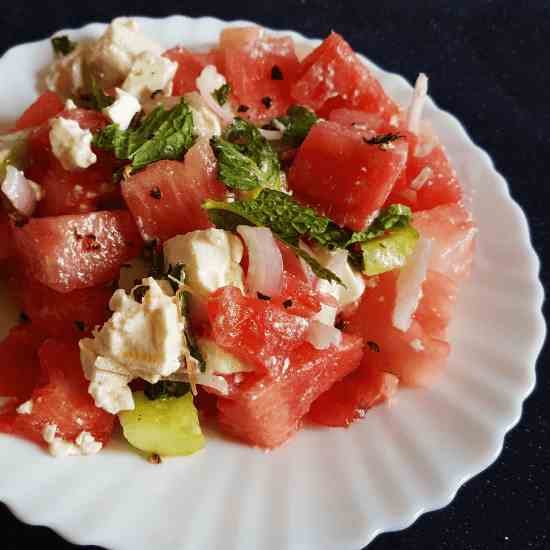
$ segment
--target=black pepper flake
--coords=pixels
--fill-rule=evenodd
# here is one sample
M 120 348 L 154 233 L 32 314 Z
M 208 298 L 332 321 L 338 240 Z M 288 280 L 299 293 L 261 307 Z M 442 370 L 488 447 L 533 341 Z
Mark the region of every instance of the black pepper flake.
M 162 196 L 162 194 L 160 189 L 157 185 L 156 187 L 152 188 L 149 194 L 150 194 L 151 197 L 157 200 L 160 200 Z
M 369 348 L 369 350 L 377 353 L 380 352 L 380 348 L 378 344 L 376 342 L 372 341 L 367 341 L 367 345 Z
M 247 112 L 249 109 L 250 108 L 246 105 L 240 104 L 236 112 L 242 113 Z
M 85 332 L 86 328 L 86 326 L 84 322 L 80 320 L 75 320 L 74 323 L 77 328 L 80 332 Z
M 271 108 L 272 104 L 272 98 L 268 96 L 264 96 L 261 101 L 266 108 L 267 109 Z
M 262 292 L 257 292 L 257 295 L 258 299 L 267 301 L 271 300 L 271 297 L 267 295 L 260 293 Z
M 271 74 L 271 79 L 274 80 L 282 80 L 284 79 L 282 71 L 279 66 L 275 65 L 272 67 Z
M 282 304 L 285 309 L 292 307 L 293 303 L 294 302 L 290 299 L 288 299 L 284 301 L 283 304 Z

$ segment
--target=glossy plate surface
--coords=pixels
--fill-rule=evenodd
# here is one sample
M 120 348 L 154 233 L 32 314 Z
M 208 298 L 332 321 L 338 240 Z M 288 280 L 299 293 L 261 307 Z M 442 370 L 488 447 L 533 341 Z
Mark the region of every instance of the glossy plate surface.
M 544 341 L 545 327 L 540 310 L 544 294 L 538 279 L 539 261 L 531 245 L 525 215 L 510 196 L 506 182 L 495 170 L 488 155 L 474 145 L 458 121 L 429 100 L 425 112 L 446 147 L 461 180 L 471 196 L 473 213 L 480 227 L 473 275 L 461 293 L 456 318 L 451 327 L 452 354 L 445 375 L 429 390 L 402 391 L 391 405 L 383 405 L 369 412 L 366 419 L 345 430 L 307 429 L 276 452 L 266 453 L 224 439 L 212 432 L 206 449 L 189 458 L 167 460 L 155 468 L 117 440 L 98 456 L 55 460 L 32 444 L 0 434 L 0 498 L 26 523 L 48 525 L 73 542 L 99 545 L 114 550 L 155 550 L 237 548 L 241 550 L 326 549 L 358 550 L 380 532 L 405 528 L 421 513 L 448 505 L 461 484 L 491 464 L 500 453 L 505 433 L 519 421 L 523 402 L 535 385 L 535 361 Z M 6 126 L 36 97 L 39 71 L 52 59 L 48 40 L 11 48 L 0 60 L 1 88 L 0 122 Z M 210 18 L 193 19 L 175 16 L 164 19 L 136 18 L 146 33 L 168 47 L 180 43 L 198 49 L 217 41 L 220 30 L 229 23 Z M 412 89 L 408 82 L 369 63 L 390 95 L 403 104 L 409 100 Z M 17 315 L 2 289 L 0 293 L 0 334 L 4 334 Z M 105 25 L 92 24 L 69 34 L 75 39 L 99 36 Z M 296 41 L 309 48 L 320 43 L 291 32 Z

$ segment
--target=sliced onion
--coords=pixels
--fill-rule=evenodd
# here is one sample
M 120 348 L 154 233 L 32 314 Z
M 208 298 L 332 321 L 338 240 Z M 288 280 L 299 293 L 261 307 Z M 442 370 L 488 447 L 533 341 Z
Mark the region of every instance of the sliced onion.
M 307 341 L 317 350 L 325 350 L 332 346 L 336 346 L 340 345 L 342 339 L 342 335 L 341 331 L 333 326 L 330 326 L 315 320 L 310 322 L 309 327 L 305 335 Z
M 422 296 L 422 285 L 426 278 L 433 243 L 430 239 L 420 238 L 417 243 L 414 253 L 409 258 L 407 263 L 400 273 L 397 282 L 395 306 L 393 313 L 392 323 L 394 327 L 404 332 L 408 331 L 412 322 L 412 317 L 416 310 Z
M 275 296 L 280 293 L 282 284 L 283 264 L 282 254 L 270 230 L 265 227 L 253 227 L 241 225 L 237 227 L 237 231 L 244 241 L 248 252 L 249 264 L 247 276 L 247 285 L 248 291 L 254 294 L 258 292 L 268 296 Z
M 229 395 L 229 385 L 223 376 L 218 376 L 207 373 L 197 372 L 193 375 L 194 383 L 198 385 L 202 385 L 211 388 L 224 395 Z M 166 380 L 191 383 L 186 368 L 184 367 L 164 379 Z
M 266 140 L 270 141 L 274 141 L 281 140 L 283 136 L 283 132 L 279 130 L 269 130 L 261 129 L 260 127 L 259 131 Z
M 6 169 L 6 174 L 0 189 L 9 200 L 14 208 L 21 214 L 25 216 L 31 216 L 35 209 L 38 201 L 42 194 L 39 186 L 26 178 L 22 172 L 9 164 Z
M 433 169 L 429 166 L 425 166 L 410 184 L 411 189 L 417 191 L 421 189 L 425 184 L 433 175 Z
M 408 130 L 416 134 L 418 134 L 420 130 L 420 124 L 422 116 L 422 113 L 428 88 L 428 78 L 424 73 L 420 73 L 416 81 L 415 87 L 412 100 L 408 110 L 407 119 L 407 126 Z
M 226 84 L 226 80 L 224 76 L 219 73 L 214 65 L 209 65 L 204 68 L 199 76 L 196 80 L 196 85 L 207 106 L 219 116 L 227 123 L 230 123 L 233 119 L 235 115 L 228 101 L 222 106 L 216 101 L 212 94 L 222 86 Z

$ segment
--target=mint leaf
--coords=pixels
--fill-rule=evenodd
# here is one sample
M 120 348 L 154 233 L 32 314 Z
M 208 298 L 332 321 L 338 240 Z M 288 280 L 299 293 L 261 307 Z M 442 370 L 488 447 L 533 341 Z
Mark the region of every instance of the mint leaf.
M 221 86 L 217 89 L 212 92 L 212 96 L 217 102 L 222 107 L 227 101 L 232 89 L 230 84 L 226 83 Z
M 59 55 L 63 56 L 67 55 L 73 51 L 77 47 L 77 43 L 70 40 L 67 35 L 52 37 L 51 41 L 52 47 L 55 55 Z
M 99 148 L 113 151 L 118 159 L 131 161 L 131 167 L 133 172 L 140 169 L 153 162 L 165 159 L 180 159 L 185 152 L 191 147 L 194 141 L 193 132 L 193 120 L 192 113 L 183 98 L 178 105 L 167 112 L 163 106 L 159 106 L 147 116 L 143 120 L 137 128 L 123 131 L 115 124 L 109 125 L 96 135 L 94 139 L 94 145 Z
M 106 95 L 102 89 L 98 86 L 96 80 L 92 76 L 90 85 L 91 91 L 90 104 L 90 108 L 99 111 L 113 104 L 115 100 L 113 97 Z
M 283 135 L 283 142 L 288 145 L 295 148 L 299 147 L 305 139 L 312 127 L 319 120 L 315 113 L 305 107 L 296 105 L 289 108 L 286 116 L 275 119 L 285 127 Z
M 219 179 L 229 187 L 236 190 L 250 191 L 266 187 L 276 189 L 281 188 L 281 170 L 277 154 L 255 126 L 240 118 L 236 118 L 224 131 L 220 138 L 216 137 L 211 139 L 211 145 L 218 160 L 219 168 Z

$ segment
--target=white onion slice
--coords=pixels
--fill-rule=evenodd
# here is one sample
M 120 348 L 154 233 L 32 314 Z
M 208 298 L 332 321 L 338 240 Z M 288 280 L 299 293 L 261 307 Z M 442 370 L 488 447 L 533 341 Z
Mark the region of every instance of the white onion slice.
M 410 184 L 410 188 L 416 191 L 420 190 L 425 184 L 433 175 L 433 169 L 429 166 L 425 166 Z
M 395 305 L 393 313 L 392 323 L 394 327 L 404 332 L 408 331 L 412 322 L 412 317 L 416 310 L 422 296 L 422 285 L 426 278 L 430 256 L 432 249 L 432 241 L 421 237 L 418 241 L 414 252 L 410 257 L 407 263 L 400 273 L 397 282 Z
M 337 346 L 341 343 L 342 337 L 341 331 L 333 326 L 330 326 L 315 320 L 310 322 L 309 327 L 305 335 L 306 340 L 317 350 L 325 350 L 332 346 Z
M 31 216 L 35 209 L 38 202 L 42 195 L 40 187 L 35 183 L 26 178 L 23 172 L 8 164 L 6 170 L 6 174 L 3 182 L 1 186 L 1 190 L 18 212 L 25 216 Z
M 197 371 L 193 377 L 195 384 L 212 388 L 224 395 L 228 395 L 229 391 L 229 387 L 227 382 L 223 376 L 218 376 L 211 374 Z M 186 368 L 184 367 L 163 379 L 173 381 L 190 383 Z
M 259 131 L 266 140 L 270 141 L 274 141 L 281 140 L 283 136 L 283 132 L 279 130 L 271 130 L 261 129 L 260 127 Z
M 244 241 L 248 252 L 249 264 L 247 276 L 247 285 L 248 291 L 254 294 L 258 292 L 268 296 L 275 296 L 280 293 L 282 284 L 283 264 L 282 254 L 270 230 L 265 227 L 253 227 L 241 225 L 237 227 L 237 231 Z
M 420 73 L 416 81 L 413 97 L 407 113 L 407 126 L 408 130 L 416 134 L 418 134 L 420 130 L 420 124 L 422 116 L 422 113 L 428 88 L 428 78 L 424 73 Z
M 227 83 L 225 77 L 219 73 L 214 65 L 209 65 L 204 68 L 199 76 L 196 80 L 196 85 L 207 106 L 219 116 L 227 123 L 230 123 L 233 119 L 235 115 L 228 101 L 222 107 L 211 94 Z

